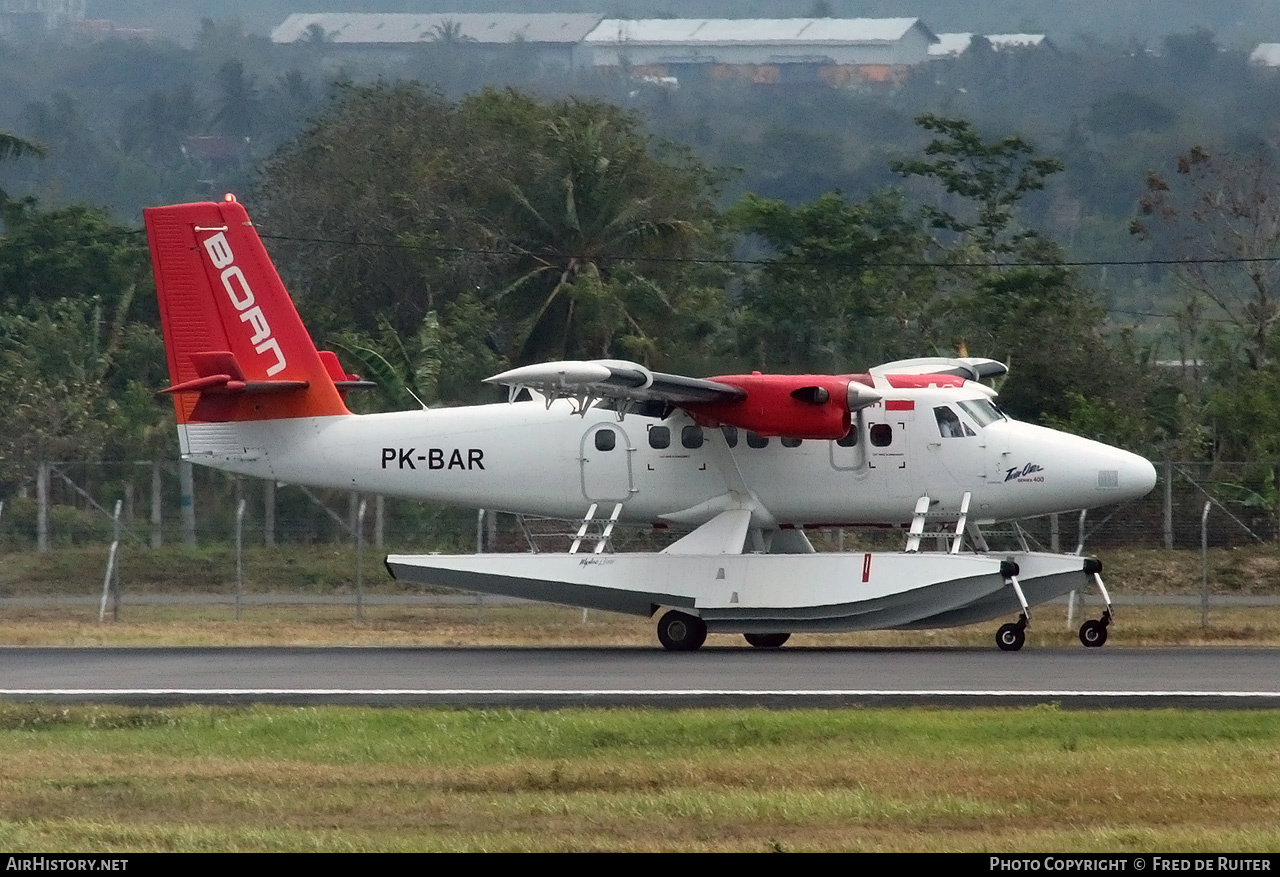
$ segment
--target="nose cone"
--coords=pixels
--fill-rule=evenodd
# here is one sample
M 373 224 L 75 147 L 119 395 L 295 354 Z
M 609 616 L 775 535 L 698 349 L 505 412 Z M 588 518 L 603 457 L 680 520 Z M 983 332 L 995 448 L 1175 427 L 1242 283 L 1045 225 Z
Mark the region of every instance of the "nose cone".
M 1044 470 L 1045 493 L 1041 495 L 1045 504 L 1054 503 L 1061 509 L 1095 508 L 1139 498 L 1149 493 L 1156 485 L 1157 475 L 1154 466 L 1142 456 L 1086 438 L 1027 424 L 1010 424 L 1018 429 L 1012 433 L 1012 458 L 1031 460 Z M 1024 479 L 1015 478 L 1005 483 L 1022 484 Z
M 1117 451 L 1119 458 L 1117 462 L 1117 471 L 1120 491 L 1128 498 L 1136 499 L 1146 495 L 1154 488 L 1157 480 L 1157 473 L 1152 463 L 1139 455 L 1122 451 Z

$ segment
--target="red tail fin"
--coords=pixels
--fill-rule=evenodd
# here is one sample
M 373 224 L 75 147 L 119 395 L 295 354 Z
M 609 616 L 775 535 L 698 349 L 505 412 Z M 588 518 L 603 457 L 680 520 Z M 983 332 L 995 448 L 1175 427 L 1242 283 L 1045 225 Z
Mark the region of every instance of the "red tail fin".
M 178 422 L 216 422 L 305 417 L 348 413 L 328 368 L 315 347 L 246 212 L 239 202 L 208 202 L 144 209 L 172 385 Z

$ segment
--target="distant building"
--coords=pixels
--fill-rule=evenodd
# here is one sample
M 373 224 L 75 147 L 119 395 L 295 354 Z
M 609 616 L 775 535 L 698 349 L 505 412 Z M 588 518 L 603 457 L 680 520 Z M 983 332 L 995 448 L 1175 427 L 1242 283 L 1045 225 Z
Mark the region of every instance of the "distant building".
M 85 20 L 87 13 L 87 0 L 0 0 L 0 34 L 20 35 L 61 29 L 75 22 Z
M 1056 46 L 1043 34 L 1033 34 L 1014 33 L 1010 34 L 985 34 L 980 36 L 988 42 L 993 49 L 999 51 L 1037 49 L 1051 49 L 1056 50 Z M 929 55 L 935 59 L 941 59 L 958 57 L 968 50 L 975 35 L 974 33 L 942 33 L 937 35 L 939 40 L 929 47 Z
M 157 39 L 159 35 L 155 29 L 129 26 L 109 19 L 84 19 L 71 23 L 71 31 L 92 41 L 96 41 L 114 38 L 123 39 L 138 39 L 149 41 Z
M 1272 68 L 1280 68 L 1280 43 L 1260 43 L 1251 53 L 1249 57 L 1250 64 Z
M 762 83 L 820 82 L 835 86 L 899 82 L 911 69 L 928 61 L 928 47 L 938 39 L 919 18 L 866 19 L 802 18 L 793 19 L 605 19 L 583 40 L 595 68 L 626 68 L 633 76 L 720 81 L 735 80 Z
M 570 69 L 588 63 L 577 55 L 584 38 L 604 17 L 599 14 L 507 14 L 433 13 L 429 14 L 317 13 L 296 13 L 290 15 L 271 32 L 271 40 L 276 44 L 311 43 L 328 47 L 337 54 L 384 62 L 402 62 L 411 58 L 414 47 L 425 44 L 444 43 L 463 45 L 476 56 L 499 57 L 507 47 L 517 43 L 532 52 L 542 66 Z

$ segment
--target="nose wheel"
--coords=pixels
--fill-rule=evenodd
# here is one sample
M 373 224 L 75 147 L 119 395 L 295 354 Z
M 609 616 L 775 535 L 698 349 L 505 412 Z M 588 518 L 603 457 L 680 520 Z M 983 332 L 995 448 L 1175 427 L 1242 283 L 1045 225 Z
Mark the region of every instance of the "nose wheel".
M 1084 647 L 1099 648 L 1107 642 L 1108 629 L 1111 619 L 1111 612 L 1106 610 L 1100 620 L 1089 620 L 1084 622 L 1079 629 L 1079 638 Z
M 1017 622 L 1004 624 L 999 629 L 996 636 L 996 643 L 1001 651 L 1017 651 L 1024 645 L 1026 637 L 1025 630 L 1028 622 L 1027 615 L 1022 615 Z
M 1113 619 L 1113 609 L 1109 594 L 1100 575 L 1102 563 L 1095 558 L 1089 558 L 1086 562 L 1085 571 L 1094 581 L 1105 604 L 1105 608 L 1100 619 L 1084 621 L 1079 630 L 1079 639 L 1084 646 L 1090 648 L 1100 648 L 1106 643 L 1108 636 L 1108 629 Z
M 1021 607 L 1021 614 L 1016 622 L 1003 624 L 997 631 L 996 642 L 1001 651 L 1017 651 L 1024 645 L 1026 637 L 1025 631 L 1029 623 L 1029 606 L 1018 579 L 1020 571 L 1018 564 L 1012 561 L 1003 561 L 1001 565 L 1001 573 L 1007 585 L 1011 587 Z

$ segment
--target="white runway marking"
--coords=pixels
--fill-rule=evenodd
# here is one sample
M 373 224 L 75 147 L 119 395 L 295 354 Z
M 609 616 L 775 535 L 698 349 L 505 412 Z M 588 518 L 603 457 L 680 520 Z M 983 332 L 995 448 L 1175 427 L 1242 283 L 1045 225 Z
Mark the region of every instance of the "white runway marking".
M 307 689 L 273 688 L 257 689 L 235 688 L 104 688 L 30 689 L 0 689 L 0 697 L 25 695 L 76 696 L 110 695 L 115 696 L 294 696 L 307 697 L 330 696 L 387 696 L 391 697 L 472 696 L 622 697 L 763 697 L 864 697 L 873 696 L 938 697 L 942 696 L 975 697 L 1047 698 L 1056 697 L 1124 698 L 1244 698 L 1280 700 L 1280 691 L 1204 691 L 1160 690 L 1138 691 L 1054 690 L 986 690 L 928 689 L 891 690 L 875 689 L 758 690 L 724 689 L 655 690 L 651 689 Z

